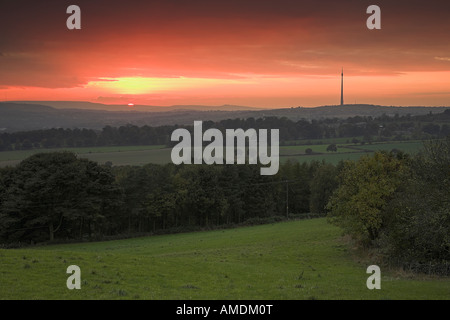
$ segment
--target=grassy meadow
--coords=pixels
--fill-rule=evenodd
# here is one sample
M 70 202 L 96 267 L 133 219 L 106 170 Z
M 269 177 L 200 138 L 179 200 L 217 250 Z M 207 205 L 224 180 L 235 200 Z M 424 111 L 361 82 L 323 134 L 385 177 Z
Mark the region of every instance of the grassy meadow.
M 102 147 L 65 148 L 39 149 L 28 150 L 6 151 L 0 152 L 0 167 L 13 166 L 28 157 L 34 154 L 44 152 L 52 152 L 65 150 L 74 152 L 83 158 L 87 158 L 102 164 L 110 160 L 115 165 L 143 165 L 149 163 L 164 164 L 170 162 L 170 157 L 171 149 L 161 145 L 152 145 L 150 146 L 124 146 Z
M 40 149 L 28 150 L 6 151 L 0 152 L 0 167 L 13 166 L 33 154 L 40 152 L 51 152 L 65 150 L 71 151 L 78 154 L 81 158 L 87 158 L 102 164 L 109 161 L 115 166 L 126 165 L 135 165 L 140 166 L 148 163 L 163 164 L 171 162 L 171 148 L 161 145 L 153 146 L 125 146 L 70 148 L 62 149 Z M 336 164 L 342 160 L 357 160 L 364 154 L 380 150 L 390 151 L 394 149 L 400 150 L 409 153 L 416 153 L 424 144 L 420 141 L 392 142 L 367 144 L 363 145 L 344 142 L 340 139 L 325 141 L 309 141 L 309 143 L 304 145 L 288 146 L 280 146 L 280 161 L 295 160 L 301 162 L 320 161 L 324 160 L 329 163 Z M 337 152 L 325 151 L 330 143 L 336 143 L 337 147 Z M 308 148 L 312 149 L 313 154 L 305 154 Z
M 450 279 L 407 274 L 381 268 L 381 290 L 369 290 L 366 286 L 366 268 L 374 262 L 367 258 L 356 258 L 357 254 L 341 237 L 341 230 L 329 224 L 323 218 L 221 230 L 156 236 L 101 242 L 57 245 L 19 249 L 0 249 L 0 299 L 152 299 L 156 300 L 223 299 L 269 299 L 273 300 L 316 299 L 450 299 Z M 68 265 L 78 265 L 81 269 L 81 290 L 69 290 L 66 286 Z

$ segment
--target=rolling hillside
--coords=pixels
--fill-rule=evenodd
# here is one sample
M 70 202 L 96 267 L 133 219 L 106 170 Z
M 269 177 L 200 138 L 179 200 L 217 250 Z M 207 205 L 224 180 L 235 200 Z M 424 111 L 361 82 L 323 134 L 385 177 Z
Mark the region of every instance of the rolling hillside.
M 296 121 L 302 119 L 341 118 L 347 118 L 353 116 L 369 116 L 376 117 L 385 114 L 389 116 L 400 115 L 416 115 L 442 112 L 450 107 L 395 107 L 367 105 L 324 106 L 312 108 L 303 108 L 299 107 L 293 108 L 255 110 L 247 107 L 225 106 L 219 107 L 197 106 L 185 106 L 157 107 L 139 106 L 135 109 L 129 108 L 125 110 L 121 107 L 79 102 L 61 102 L 58 108 L 56 102 L 51 102 L 52 106 L 40 104 L 4 102 L 0 104 L 0 131 L 21 131 L 50 128 L 77 128 L 102 129 L 105 125 L 118 126 L 129 124 L 140 126 L 147 125 L 152 126 L 192 124 L 196 120 L 205 120 L 217 121 L 228 119 L 240 118 L 284 117 Z M 111 111 L 105 111 L 106 107 Z
M 446 278 L 411 276 L 381 267 L 381 290 L 370 290 L 366 287 L 367 267 L 373 263 L 369 258 L 356 260 L 353 250 L 340 237 L 341 231 L 321 218 L 222 230 L 158 236 L 103 242 L 56 245 L 23 249 L 0 250 L 0 299 L 151 299 L 155 300 L 238 299 L 286 300 L 317 299 L 364 299 L 450 299 L 450 280 Z M 67 275 L 66 270 L 69 265 L 78 265 L 81 270 L 81 290 L 68 290 L 66 286 Z

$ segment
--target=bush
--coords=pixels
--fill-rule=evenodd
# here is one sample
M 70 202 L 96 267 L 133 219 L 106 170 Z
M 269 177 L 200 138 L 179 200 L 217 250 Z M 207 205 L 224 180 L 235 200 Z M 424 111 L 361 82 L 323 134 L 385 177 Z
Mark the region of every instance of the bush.
M 341 174 L 339 187 L 333 194 L 327 206 L 331 210 L 328 217 L 331 222 L 343 228 L 345 233 L 358 240 L 361 245 L 375 248 L 388 263 L 401 266 L 410 271 L 448 275 L 450 260 L 450 137 L 445 140 L 437 140 L 426 143 L 423 152 L 411 159 L 402 153 L 377 153 L 372 157 L 365 157 L 357 162 L 348 162 Z
M 328 152 L 332 151 L 330 152 L 335 152 L 337 151 L 337 147 L 336 144 L 329 144 L 326 150 Z
M 439 264 L 450 261 L 450 139 L 442 141 L 435 141 L 427 143 L 423 152 L 416 157 L 412 163 L 413 176 L 405 186 L 403 192 L 398 193 L 386 209 L 387 215 L 391 217 L 388 228 L 383 235 L 383 245 L 386 252 L 390 257 L 397 257 L 402 263 L 413 264 L 427 264 L 432 263 Z
M 386 217 L 384 213 L 384 209 L 401 185 L 407 175 L 408 171 L 405 160 L 396 158 L 394 155 L 383 152 L 378 152 L 371 156 L 366 156 L 355 162 L 347 162 L 340 175 L 340 184 L 331 197 L 327 207 L 330 212 L 328 215 L 330 222 L 343 228 L 345 233 L 349 235 L 361 244 L 365 246 L 370 245 L 377 239 L 381 230 L 386 224 Z

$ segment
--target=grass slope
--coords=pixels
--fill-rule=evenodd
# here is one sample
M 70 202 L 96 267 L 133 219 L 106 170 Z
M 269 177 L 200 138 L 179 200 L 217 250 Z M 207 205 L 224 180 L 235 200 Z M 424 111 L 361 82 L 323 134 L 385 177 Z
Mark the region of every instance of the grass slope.
M 352 253 L 340 239 L 340 230 L 328 224 L 325 219 L 314 219 L 224 230 L 149 237 L 105 242 L 58 245 L 28 249 L 0 250 L 0 299 L 224 299 L 443 299 L 450 299 L 450 279 L 424 278 L 416 279 L 400 278 L 382 269 L 381 290 L 369 290 L 366 286 L 368 262 L 360 264 L 351 258 Z M 73 263 L 81 268 L 81 290 L 69 290 L 66 286 L 66 268 Z

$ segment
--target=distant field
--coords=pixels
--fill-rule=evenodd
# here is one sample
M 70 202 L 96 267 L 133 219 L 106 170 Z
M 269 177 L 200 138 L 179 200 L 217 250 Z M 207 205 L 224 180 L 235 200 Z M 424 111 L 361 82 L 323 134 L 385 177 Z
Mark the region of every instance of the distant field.
M 353 138 L 346 137 L 342 137 L 340 138 L 333 138 L 315 139 L 289 140 L 284 143 L 289 144 L 293 144 L 297 145 L 301 144 L 302 145 L 321 144 L 328 145 L 333 143 L 336 144 L 349 144 Z M 357 136 L 359 137 L 354 137 L 360 141 L 364 140 L 362 136 Z
M 300 156 L 281 156 L 279 160 L 283 163 L 289 160 L 294 161 L 304 162 L 319 161 L 324 161 L 335 165 L 341 161 L 352 160 L 356 161 L 361 158 L 364 154 L 371 154 L 364 152 L 357 152 L 353 153 L 336 153 L 320 154 Z
M 421 141 L 413 141 L 409 142 L 396 142 L 394 143 L 390 142 L 384 143 L 380 143 L 369 145 L 370 144 L 359 146 L 360 149 L 375 151 L 384 150 L 386 151 L 390 151 L 394 149 L 397 149 L 407 153 L 413 154 L 419 151 L 423 146 L 423 142 Z
M 0 152 L 0 166 L 16 165 L 16 164 L 33 154 L 44 152 L 52 152 L 65 150 L 77 153 L 80 157 L 85 158 L 102 163 L 109 161 L 113 162 L 113 165 L 142 165 L 150 162 L 155 163 L 167 163 L 170 159 L 170 153 L 171 149 L 166 148 L 162 145 L 154 145 L 152 146 L 125 146 L 103 147 L 66 148 L 41 149 L 13 151 L 6 151 Z
M 337 147 L 337 152 L 326 151 L 328 144 L 314 144 L 302 146 L 284 146 L 280 147 L 280 154 L 282 162 L 289 160 L 296 160 L 301 162 L 306 161 L 325 161 L 328 163 L 336 164 L 342 160 L 358 160 L 362 155 L 374 153 L 372 152 L 383 150 L 388 152 L 394 149 L 400 150 L 406 153 L 413 154 L 419 151 L 423 146 L 423 141 L 409 141 L 405 142 L 373 143 L 364 145 L 348 143 L 336 143 Z M 304 152 L 308 148 L 312 149 L 313 154 L 308 155 Z
M 312 145 L 298 146 L 281 146 L 280 149 L 280 154 L 286 155 L 305 154 L 306 149 L 311 149 L 315 153 L 323 153 L 327 154 L 329 153 L 333 153 L 356 152 L 353 150 L 346 147 L 350 144 L 338 144 L 338 151 L 336 152 L 330 152 L 326 150 L 329 145 L 327 144 L 310 144 Z
M 22 160 L 33 154 L 40 152 L 47 152 L 67 150 L 77 153 L 80 157 L 87 158 L 102 164 L 109 161 L 116 165 L 143 165 L 149 163 L 163 164 L 171 162 L 171 149 L 160 145 L 158 146 L 127 146 L 105 147 L 78 148 L 56 149 L 44 149 L 21 151 L 8 151 L 0 152 L 0 167 L 16 165 Z M 347 143 L 337 143 L 337 152 L 333 152 L 325 151 L 329 144 L 324 144 L 321 139 L 322 144 L 318 144 L 319 141 L 311 141 L 311 145 L 291 146 L 280 146 L 280 161 L 295 160 L 302 162 L 307 161 L 324 161 L 335 164 L 342 160 L 357 160 L 364 154 L 379 150 L 391 151 L 393 149 L 397 149 L 411 154 L 417 152 L 422 146 L 422 142 L 418 141 L 380 143 L 376 143 L 363 145 Z M 308 155 L 305 152 L 307 148 L 311 148 L 314 154 Z
M 322 218 L 224 230 L 148 237 L 116 241 L 62 245 L 21 249 L 0 250 L 0 299 L 219 299 L 270 299 L 274 300 L 317 299 L 450 299 L 450 279 L 419 276 L 412 278 L 381 269 L 381 290 L 369 290 L 366 286 L 366 270 L 371 261 L 358 262 L 352 257 L 353 253 L 340 239 L 341 230 L 330 225 Z M 81 269 L 81 290 L 68 290 L 66 286 L 67 277 L 66 270 L 69 265 L 78 265 Z

